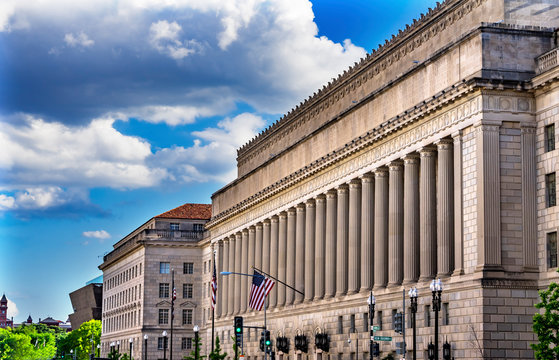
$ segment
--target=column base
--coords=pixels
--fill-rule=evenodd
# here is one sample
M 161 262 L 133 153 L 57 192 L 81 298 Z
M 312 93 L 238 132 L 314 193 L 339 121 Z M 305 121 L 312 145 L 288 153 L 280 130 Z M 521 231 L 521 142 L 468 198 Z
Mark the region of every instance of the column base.
M 362 287 L 359 291 L 359 293 L 369 293 L 372 289 L 372 287 Z
M 463 275 L 465 274 L 464 269 L 458 268 L 460 269 L 455 269 L 453 273 L 452 272 L 452 276 L 458 276 Z
M 358 293 L 358 290 L 348 290 L 347 295 L 353 295 Z
M 345 292 L 337 292 L 335 295 L 335 297 L 339 297 L 344 296 L 348 293 Z
M 323 299 L 325 297 L 323 296 L 316 296 L 310 301 L 318 301 Z
M 418 282 L 418 279 L 404 279 L 402 283 L 402 285 L 407 285 L 414 284 Z

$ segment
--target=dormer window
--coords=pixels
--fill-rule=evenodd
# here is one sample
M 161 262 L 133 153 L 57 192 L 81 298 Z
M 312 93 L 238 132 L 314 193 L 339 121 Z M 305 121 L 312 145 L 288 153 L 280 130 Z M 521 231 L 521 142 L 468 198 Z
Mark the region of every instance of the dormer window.
M 204 225 L 202 224 L 193 224 L 193 230 L 197 232 L 201 232 L 204 231 Z
M 170 230 L 173 231 L 178 231 L 179 229 L 179 223 L 170 223 Z

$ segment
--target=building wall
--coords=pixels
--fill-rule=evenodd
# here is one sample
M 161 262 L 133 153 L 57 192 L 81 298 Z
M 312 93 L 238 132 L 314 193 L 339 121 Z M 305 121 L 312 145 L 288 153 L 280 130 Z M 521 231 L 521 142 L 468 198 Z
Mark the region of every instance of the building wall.
M 102 284 L 91 283 L 69 294 L 74 309 L 74 313 L 69 315 L 73 330 L 76 329 L 83 323 L 93 319 L 97 320 L 101 320 L 102 312 L 102 297 L 103 289 Z

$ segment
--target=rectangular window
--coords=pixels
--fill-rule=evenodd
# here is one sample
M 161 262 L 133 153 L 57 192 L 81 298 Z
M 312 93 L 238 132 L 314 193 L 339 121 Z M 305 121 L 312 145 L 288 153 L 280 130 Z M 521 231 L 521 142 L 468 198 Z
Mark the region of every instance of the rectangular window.
M 165 337 L 158 337 L 158 350 L 164 350 L 162 349 L 167 348 L 167 338 Z
M 159 286 L 159 297 L 162 298 L 168 298 L 169 296 L 169 283 L 160 283 Z
M 397 310 L 396 309 L 392 309 L 392 329 L 394 329 L 395 315 L 397 314 Z
M 383 317 L 382 311 L 377 311 L 377 317 L 376 315 L 377 321 L 377 325 L 379 326 L 379 330 L 383 330 L 383 322 L 382 315 Z
M 546 201 L 546 206 L 549 207 L 556 206 L 556 174 L 554 173 L 550 173 L 545 176 Z
M 449 303 L 442 303 L 442 325 L 449 325 Z
M 354 332 L 356 331 L 355 326 L 355 314 L 351 314 L 350 317 L 350 332 Z
M 548 268 L 555 268 L 558 266 L 557 259 L 557 232 L 551 232 L 546 235 L 547 249 L 547 260 Z
M 183 298 L 192 298 L 193 296 L 193 284 L 183 284 Z
M 170 270 L 170 263 L 168 262 L 160 262 L 160 273 L 163 274 L 169 274 Z
M 193 274 L 193 263 L 187 262 L 189 263 L 183 263 L 183 274 Z
M 204 230 L 204 225 L 202 224 L 193 224 L 193 231 L 198 232 L 203 232 Z
M 423 326 L 427 327 L 430 327 L 431 325 L 431 321 L 430 306 L 426 304 L 424 313 L 425 325 Z
M 159 309 L 159 324 L 168 324 L 169 316 L 169 309 Z
M 188 337 L 183 337 L 181 340 L 181 349 L 183 350 L 187 350 L 192 349 L 192 338 Z
M 343 316 L 338 316 L 338 334 L 343 334 Z
M 192 324 L 193 319 L 192 317 L 192 313 L 193 315 L 192 309 L 183 309 L 182 314 L 182 323 L 183 325 L 187 325 Z
M 545 127 L 545 150 L 546 152 L 550 151 L 555 150 L 555 128 L 554 124 L 552 124 Z
M 179 229 L 179 223 L 170 223 L 170 230 L 173 231 L 178 231 Z
M 369 324 L 368 326 L 369 315 L 368 313 L 364 313 L 363 316 L 363 332 L 369 332 Z

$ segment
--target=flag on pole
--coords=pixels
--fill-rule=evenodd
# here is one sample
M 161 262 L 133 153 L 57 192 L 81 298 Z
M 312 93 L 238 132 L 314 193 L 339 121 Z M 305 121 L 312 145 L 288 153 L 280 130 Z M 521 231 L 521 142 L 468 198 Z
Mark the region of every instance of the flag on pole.
M 275 281 L 271 279 L 266 277 L 255 270 L 254 272 L 252 284 L 249 301 L 249 306 L 253 309 L 260 311 L 268 294 L 272 289 L 275 284 Z
M 214 254 L 213 265 L 213 271 L 211 285 L 211 303 L 212 309 L 215 309 L 216 301 L 217 284 L 216 271 L 215 260 L 215 256 Z
M 173 290 L 172 299 L 173 301 L 176 300 L 176 289 L 173 285 Z

